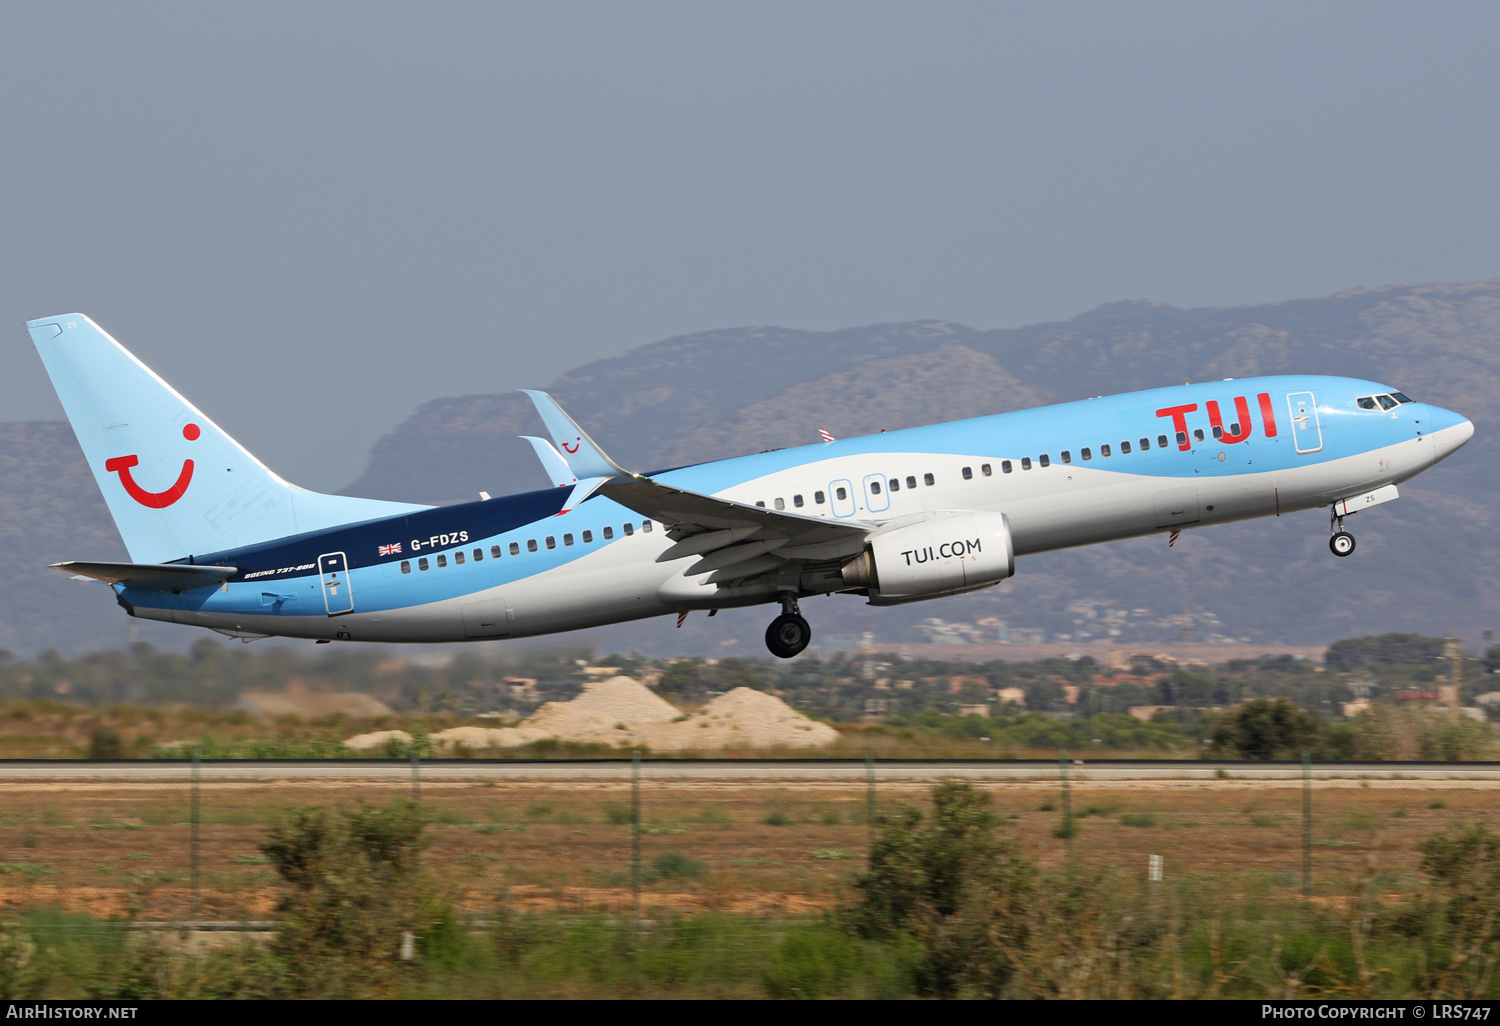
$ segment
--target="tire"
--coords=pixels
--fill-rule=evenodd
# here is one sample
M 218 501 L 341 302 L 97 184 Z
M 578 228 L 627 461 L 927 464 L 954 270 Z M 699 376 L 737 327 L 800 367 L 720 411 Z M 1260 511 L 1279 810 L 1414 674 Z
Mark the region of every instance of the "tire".
M 1345 558 L 1354 552 L 1356 545 L 1355 538 L 1350 532 L 1340 531 L 1331 536 L 1329 546 L 1334 555 Z
M 765 639 L 768 650 L 776 657 L 786 659 L 800 654 L 807 646 L 811 639 L 810 625 L 802 616 L 794 614 L 784 614 L 774 619 L 767 629 Z

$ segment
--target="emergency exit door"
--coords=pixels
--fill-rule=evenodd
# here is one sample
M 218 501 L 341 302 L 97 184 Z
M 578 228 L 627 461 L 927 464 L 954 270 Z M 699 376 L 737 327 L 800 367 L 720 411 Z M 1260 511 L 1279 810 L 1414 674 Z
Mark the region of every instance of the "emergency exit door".
M 326 611 L 329 616 L 333 616 L 353 612 L 354 608 L 346 555 L 342 552 L 321 555 L 318 560 Z

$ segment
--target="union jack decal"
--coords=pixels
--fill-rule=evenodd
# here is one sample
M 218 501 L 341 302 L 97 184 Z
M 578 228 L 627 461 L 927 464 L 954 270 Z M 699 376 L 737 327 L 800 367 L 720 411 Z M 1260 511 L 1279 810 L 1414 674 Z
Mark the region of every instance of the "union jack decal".
M 402 553 L 402 546 L 400 542 L 387 545 L 380 545 L 378 548 L 378 554 L 381 556 L 388 556 Z

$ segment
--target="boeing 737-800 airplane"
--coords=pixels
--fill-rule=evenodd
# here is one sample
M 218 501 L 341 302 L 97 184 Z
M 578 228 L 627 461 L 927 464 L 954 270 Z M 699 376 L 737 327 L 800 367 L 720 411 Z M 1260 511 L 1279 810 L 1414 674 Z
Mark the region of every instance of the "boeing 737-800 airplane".
M 1348 557 L 1356 547 L 1344 517 L 1397 497 L 1397 485 L 1459 449 L 1474 433 L 1469 420 L 1378 383 L 1340 377 L 1283 375 L 1161 388 L 758 454 L 642 475 L 620 468 L 548 395 L 529 391 L 551 440 L 529 438 L 556 487 L 459 505 L 433 507 L 308 492 L 275 475 L 88 318 L 73 314 L 28 322 L 30 332 L 127 547 L 131 563 L 66 562 L 56 568 L 108 583 L 131 616 L 202 627 L 245 639 L 281 636 L 331 641 L 446 642 L 540 635 L 666 614 L 769 603 L 782 607 L 765 636 L 773 655 L 793 657 L 811 640 L 797 600 L 838 591 L 887 605 L 978 590 L 1012 576 L 1019 555 L 1320 507 L 1330 509 L 1331 550 Z

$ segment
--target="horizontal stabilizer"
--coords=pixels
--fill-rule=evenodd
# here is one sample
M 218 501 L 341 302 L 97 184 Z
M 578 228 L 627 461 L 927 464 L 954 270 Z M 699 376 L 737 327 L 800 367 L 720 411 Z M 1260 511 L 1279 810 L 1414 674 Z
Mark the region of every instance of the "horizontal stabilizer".
M 239 571 L 236 567 L 200 566 L 181 564 L 151 564 L 68 561 L 50 565 L 51 568 L 113 584 L 119 583 L 134 588 L 152 591 L 178 591 L 217 586 Z

